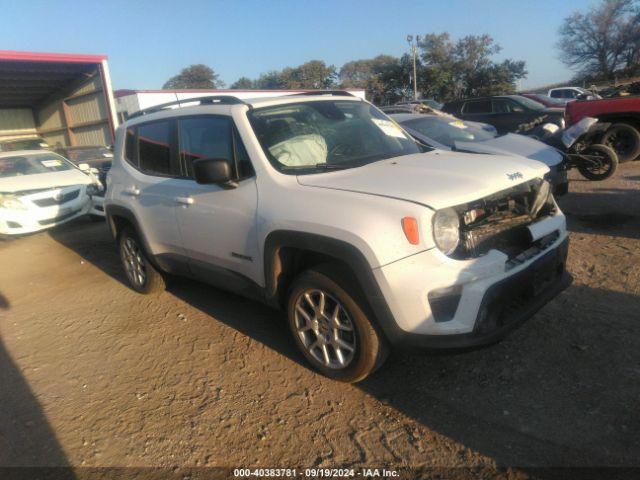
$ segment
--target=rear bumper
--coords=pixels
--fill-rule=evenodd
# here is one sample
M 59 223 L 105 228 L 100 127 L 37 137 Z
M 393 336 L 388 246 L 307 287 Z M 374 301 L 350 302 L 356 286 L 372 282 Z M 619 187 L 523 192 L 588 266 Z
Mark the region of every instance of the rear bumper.
M 486 290 L 476 316 L 472 333 L 445 335 L 426 335 L 403 332 L 395 338 L 394 345 L 410 349 L 429 349 L 433 350 L 473 348 L 494 343 L 501 339 L 508 333 L 521 325 L 571 284 L 572 278 L 565 268 L 568 249 L 568 237 L 560 245 L 544 254 L 533 262 L 525 269 L 492 285 Z

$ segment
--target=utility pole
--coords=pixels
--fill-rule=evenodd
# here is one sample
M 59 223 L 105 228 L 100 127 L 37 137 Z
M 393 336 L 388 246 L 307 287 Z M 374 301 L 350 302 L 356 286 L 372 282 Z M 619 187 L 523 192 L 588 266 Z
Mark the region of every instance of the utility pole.
M 413 35 L 407 35 L 407 41 L 411 47 L 413 60 L 413 78 L 414 96 L 414 100 L 418 100 L 417 81 L 417 70 L 416 63 L 417 49 L 417 45 L 420 40 L 420 36 L 418 35 L 415 37 L 417 42 L 413 43 Z

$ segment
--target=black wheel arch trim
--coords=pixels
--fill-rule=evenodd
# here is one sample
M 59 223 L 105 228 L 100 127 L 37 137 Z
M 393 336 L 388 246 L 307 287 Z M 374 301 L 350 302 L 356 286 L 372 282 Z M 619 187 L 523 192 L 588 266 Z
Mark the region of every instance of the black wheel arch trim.
M 117 205 L 105 205 L 105 214 L 108 226 L 114 239 L 117 239 L 118 232 L 115 224 L 114 217 L 120 217 L 124 219 L 133 227 L 141 242 L 147 258 L 154 267 L 155 268 L 160 271 L 166 271 L 167 269 L 160 264 L 155 256 L 151 254 L 151 250 L 148 242 L 140 227 L 140 224 L 135 215 L 130 209 Z
M 284 248 L 292 248 L 326 255 L 334 258 L 344 263 L 351 271 L 355 277 L 373 315 L 373 319 L 392 344 L 400 340 L 403 334 L 396 322 L 376 280 L 371 267 L 364 255 L 358 248 L 348 242 L 321 235 L 298 231 L 282 230 L 277 230 L 270 233 L 265 240 L 264 252 L 265 292 L 267 302 L 274 304 L 279 303 L 279 283 L 282 270 L 280 251 Z

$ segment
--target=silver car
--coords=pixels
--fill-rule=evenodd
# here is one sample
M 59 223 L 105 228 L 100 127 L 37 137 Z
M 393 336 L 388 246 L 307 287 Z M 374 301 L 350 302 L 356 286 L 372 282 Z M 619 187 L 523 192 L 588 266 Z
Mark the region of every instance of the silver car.
M 555 196 L 563 195 L 568 192 L 568 181 L 564 155 L 556 149 L 537 140 L 522 135 L 510 133 L 501 136 L 495 130 L 483 129 L 479 123 L 463 121 L 448 115 L 438 115 L 404 113 L 389 115 L 397 122 L 410 134 L 420 142 L 437 149 L 452 151 L 487 154 L 500 154 L 511 155 L 515 154 L 544 163 L 549 167 L 550 171 L 547 177 L 554 187 Z

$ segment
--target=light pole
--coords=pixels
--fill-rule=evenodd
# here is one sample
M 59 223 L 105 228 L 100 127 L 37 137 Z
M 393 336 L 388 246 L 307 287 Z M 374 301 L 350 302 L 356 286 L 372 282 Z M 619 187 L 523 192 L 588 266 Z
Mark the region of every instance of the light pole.
M 414 96 L 414 100 L 418 100 L 417 83 L 417 70 L 416 63 L 417 49 L 417 45 L 420 40 L 420 36 L 418 35 L 415 37 L 417 42 L 413 43 L 413 35 L 407 35 L 407 41 L 411 47 L 413 59 L 413 78 Z

